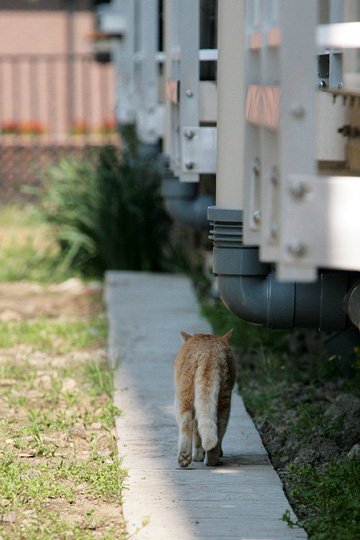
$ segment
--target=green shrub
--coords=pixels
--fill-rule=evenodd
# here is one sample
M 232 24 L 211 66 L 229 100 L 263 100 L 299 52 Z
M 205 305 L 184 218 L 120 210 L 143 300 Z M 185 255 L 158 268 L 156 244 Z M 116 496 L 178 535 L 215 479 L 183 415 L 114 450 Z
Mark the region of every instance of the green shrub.
M 87 159 L 62 159 L 49 169 L 46 176 L 42 204 L 46 219 L 52 225 L 66 265 L 87 275 L 98 275 L 109 269 L 152 271 L 168 270 L 170 266 L 171 250 L 169 239 L 170 220 L 164 209 L 160 189 L 160 178 L 148 161 L 132 156 L 126 152 L 120 157 L 118 150 L 109 146 L 102 148 Z

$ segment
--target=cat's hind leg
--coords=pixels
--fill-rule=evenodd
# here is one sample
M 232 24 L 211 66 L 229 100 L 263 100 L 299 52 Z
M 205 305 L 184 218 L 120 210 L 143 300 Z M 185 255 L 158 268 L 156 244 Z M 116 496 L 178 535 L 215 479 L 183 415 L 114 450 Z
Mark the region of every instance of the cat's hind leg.
M 226 396 L 222 397 L 219 401 L 218 408 L 217 431 L 218 435 L 218 444 L 212 449 L 207 452 L 206 451 L 205 464 L 209 466 L 217 466 L 220 462 L 220 458 L 223 457 L 222 442 L 224 436 L 226 431 L 229 419 L 230 413 L 231 393 L 230 396 Z
M 219 458 L 223 457 L 222 442 L 224 436 L 226 431 L 229 419 L 230 414 L 231 400 L 231 393 L 230 396 L 225 398 L 222 403 L 222 407 L 218 410 L 218 420 L 217 424 L 218 428 L 218 434 L 220 447 L 219 448 Z
M 202 449 L 202 444 L 200 435 L 198 431 L 198 428 L 197 421 L 195 420 L 193 436 L 193 448 L 194 446 L 193 455 L 193 460 L 197 462 L 201 462 L 204 460 L 205 454 L 203 447 Z
M 219 465 L 220 461 L 219 461 L 221 450 L 221 445 L 220 440 L 213 449 L 207 451 L 205 457 L 204 463 L 208 466 L 215 466 Z
M 179 415 L 179 441 L 178 462 L 181 467 L 187 467 L 191 463 L 192 459 L 192 444 L 194 421 L 194 416 L 192 411 L 185 411 Z

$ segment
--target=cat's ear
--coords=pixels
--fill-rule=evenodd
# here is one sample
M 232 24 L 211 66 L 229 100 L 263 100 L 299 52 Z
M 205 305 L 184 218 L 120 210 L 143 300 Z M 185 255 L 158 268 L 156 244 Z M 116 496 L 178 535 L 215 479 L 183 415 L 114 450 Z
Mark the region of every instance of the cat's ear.
M 182 339 L 182 341 L 185 342 L 192 336 L 184 331 L 182 331 L 180 332 Z
M 231 338 L 233 333 L 233 329 L 232 329 L 226 333 L 223 337 L 224 340 L 228 342 L 229 342 Z

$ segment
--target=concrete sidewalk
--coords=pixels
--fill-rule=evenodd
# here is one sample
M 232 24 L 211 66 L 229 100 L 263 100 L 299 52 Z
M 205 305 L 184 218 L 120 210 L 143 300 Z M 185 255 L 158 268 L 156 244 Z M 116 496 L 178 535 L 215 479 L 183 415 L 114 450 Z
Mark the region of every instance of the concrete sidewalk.
M 298 528 L 290 529 L 281 519 L 285 510 L 289 510 L 294 518 L 278 477 L 270 464 L 259 436 L 238 395 L 234 394 L 230 423 L 224 439 L 224 454 L 223 465 L 216 468 L 207 467 L 200 463 L 193 463 L 187 469 L 179 469 L 177 462 L 177 429 L 174 413 L 173 361 L 181 345 L 180 329 L 190 333 L 211 332 L 208 323 L 200 318 L 195 297 L 188 279 L 182 276 L 129 272 L 108 272 L 105 293 L 110 327 L 109 340 L 109 352 L 111 360 L 116 367 L 115 387 L 115 403 L 124 413 L 116 422 L 119 452 L 129 473 L 123 502 L 124 514 L 129 534 L 134 534 L 135 539 L 170 540 L 214 539 L 219 540 L 280 540 L 307 539 L 305 532 Z

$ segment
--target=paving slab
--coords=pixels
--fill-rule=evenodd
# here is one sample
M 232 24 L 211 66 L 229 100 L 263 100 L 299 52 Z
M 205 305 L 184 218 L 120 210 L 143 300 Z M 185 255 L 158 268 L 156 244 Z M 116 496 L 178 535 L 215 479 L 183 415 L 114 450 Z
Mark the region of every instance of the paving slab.
M 108 272 L 106 276 L 105 297 L 109 322 L 109 355 L 115 370 L 115 403 L 124 413 L 116 421 L 119 453 L 128 472 L 123 499 L 123 509 L 129 535 L 138 540 L 206 540 L 291 540 L 307 538 L 305 531 L 296 527 L 292 529 L 281 519 L 286 509 L 295 518 L 283 491 L 281 482 L 270 463 L 265 449 L 239 395 L 234 391 L 229 426 L 223 442 L 224 456 L 222 465 L 218 467 L 207 467 L 202 463 L 193 463 L 186 469 L 179 468 L 177 462 L 177 428 L 174 412 L 173 362 L 181 345 L 180 330 L 191 333 L 211 331 L 208 323 L 200 317 L 198 305 L 190 281 L 184 276 L 135 272 Z

